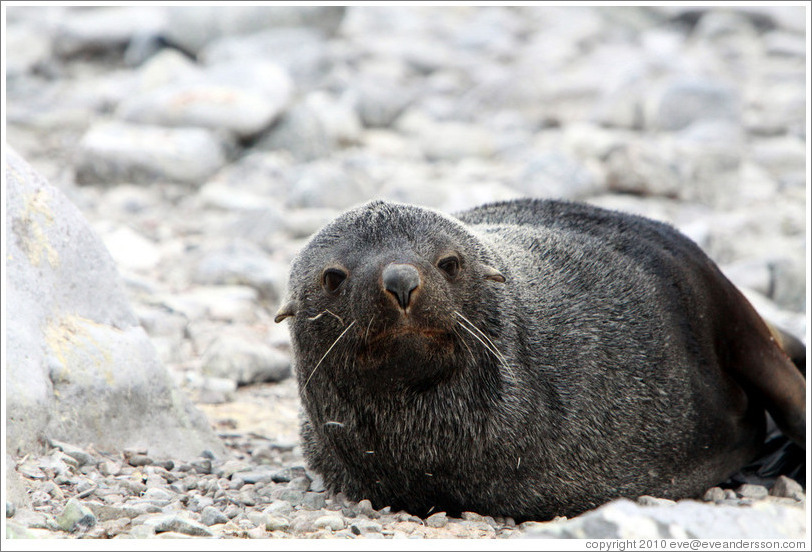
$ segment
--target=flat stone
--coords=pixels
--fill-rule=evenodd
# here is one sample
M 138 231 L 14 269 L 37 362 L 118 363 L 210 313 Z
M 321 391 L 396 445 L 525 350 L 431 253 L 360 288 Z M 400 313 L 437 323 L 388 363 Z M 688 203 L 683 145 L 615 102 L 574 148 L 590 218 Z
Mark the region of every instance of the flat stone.
M 203 63 L 208 64 L 261 59 L 265 62 L 269 61 L 280 65 L 293 77 L 294 81 L 305 87 L 315 84 L 326 71 L 329 63 L 328 55 L 329 51 L 323 34 L 316 30 L 303 27 L 293 27 L 281 29 L 268 29 L 245 35 L 225 36 L 211 42 L 200 51 L 199 58 Z
M 174 493 L 161 488 L 155 487 L 151 487 L 146 490 L 142 495 L 145 500 L 164 502 L 168 502 L 175 497 Z
M 338 531 L 345 528 L 345 524 L 343 518 L 338 516 L 332 515 L 328 515 L 317 518 L 313 523 L 314 528 L 319 529 L 324 528 L 329 529 L 332 531 Z
M 263 511 L 275 517 L 290 516 L 293 512 L 293 506 L 287 501 L 279 499 L 281 500 L 275 500 Z
M 665 507 L 674 505 L 676 502 L 672 500 L 661 498 L 645 495 L 644 495 L 637 498 L 637 503 L 644 506 L 661 506 Z
M 196 53 L 209 43 L 221 37 L 236 35 L 243 35 L 271 29 L 288 28 L 313 28 L 327 35 L 333 34 L 338 28 L 344 16 L 345 7 L 317 6 L 221 6 L 194 7 L 179 6 L 169 8 L 166 33 L 169 40 L 187 50 Z
M 194 536 L 213 536 L 212 531 L 202 524 L 189 519 L 181 515 L 170 514 L 148 520 L 147 523 L 153 525 L 156 533 L 173 532 Z
M 90 54 L 113 50 L 117 48 L 123 50 L 132 37 L 138 34 L 159 34 L 164 28 L 166 21 L 164 10 L 154 7 L 139 7 L 110 8 L 85 10 L 71 10 L 60 19 L 53 33 L 53 44 L 55 52 L 62 56 L 74 56 L 82 53 Z
M 119 105 L 116 114 L 121 119 L 135 123 L 173 127 L 200 127 L 213 130 L 225 129 L 243 138 L 254 135 L 271 125 L 287 106 L 292 90 L 292 83 L 284 70 L 274 64 L 259 62 L 243 68 L 244 73 L 237 71 L 233 66 L 227 74 L 224 69 L 218 74 L 213 70 L 209 73 L 204 73 L 188 82 L 172 83 L 148 93 L 130 97 Z M 266 80 L 264 86 L 254 85 L 249 79 L 261 74 Z M 240 78 L 241 74 L 248 74 L 246 78 Z
M 520 178 L 511 183 L 513 187 L 531 197 L 543 197 L 567 199 L 576 199 L 593 195 L 601 189 L 594 174 L 585 166 L 571 156 L 559 151 L 552 151 L 538 155 L 528 163 Z
M 381 533 L 383 529 L 382 524 L 376 521 L 360 519 L 352 522 L 350 527 L 353 532 L 358 535 L 368 535 L 372 533 Z
M 245 241 L 234 241 L 223 247 L 209 251 L 200 259 L 193 273 L 193 281 L 204 284 L 227 285 L 248 285 L 258 290 L 263 298 L 272 303 L 279 302 L 286 284 L 287 267 L 269 259 L 267 254 L 259 247 Z
M 143 125 L 114 121 L 95 123 L 82 138 L 79 144 L 77 171 L 77 182 L 84 184 L 149 183 L 165 181 L 197 185 L 202 183 L 227 161 L 227 143 L 213 131 L 200 128 L 168 128 L 151 125 Z
M 742 498 L 761 499 L 765 497 L 769 494 L 767 488 L 761 485 L 757 485 L 745 483 L 740 486 L 736 489 L 736 494 Z
M 277 382 L 289 377 L 291 373 L 290 361 L 287 355 L 281 353 L 259 341 L 235 336 L 223 336 L 210 345 L 202 361 L 202 372 L 208 376 L 230 378 L 240 385 L 263 382 Z
M 295 208 L 326 208 L 342 210 L 363 202 L 374 193 L 374 184 L 361 174 L 357 174 L 331 162 L 316 161 L 303 165 L 294 180 L 294 187 L 289 195 L 288 204 Z
M 669 506 L 642 506 L 626 499 L 620 499 L 570 520 L 534 524 L 526 530 L 526 536 L 534 538 L 708 538 L 797 538 L 805 532 L 806 522 L 804 512 L 797 507 L 772 504 L 768 502 L 755 502 L 748 508 L 723 504 L 710 504 L 686 499 Z
M 653 124 L 654 128 L 670 131 L 678 130 L 686 127 L 696 121 L 704 119 L 723 119 L 738 121 L 741 116 L 741 101 L 735 88 L 709 81 L 695 80 L 678 80 L 668 85 L 663 92 L 659 102 Z
M 282 517 L 269 515 L 267 518 L 265 527 L 267 531 L 287 531 L 290 527 L 290 522 L 286 519 Z
M 95 462 L 94 456 L 80 448 L 70 444 L 55 440 L 50 440 L 51 447 L 52 446 L 59 449 L 72 458 L 77 461 L 77 467 L 91 464 Z

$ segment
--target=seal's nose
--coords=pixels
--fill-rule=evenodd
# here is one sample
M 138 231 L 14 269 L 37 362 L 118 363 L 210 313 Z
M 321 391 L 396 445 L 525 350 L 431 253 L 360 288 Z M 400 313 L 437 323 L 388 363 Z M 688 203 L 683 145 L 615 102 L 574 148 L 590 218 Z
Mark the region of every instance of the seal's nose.
M 385 267 L 382 273 L 382 278 L 384 289 L 393 295 L 396 299 L 401 308 L 406 309 L 409 305 L 412 291 L 418 287 L 421 283 L 419 274 L 417 270 L 413 265 L 407 264 L 403 264 L 391 263 Z

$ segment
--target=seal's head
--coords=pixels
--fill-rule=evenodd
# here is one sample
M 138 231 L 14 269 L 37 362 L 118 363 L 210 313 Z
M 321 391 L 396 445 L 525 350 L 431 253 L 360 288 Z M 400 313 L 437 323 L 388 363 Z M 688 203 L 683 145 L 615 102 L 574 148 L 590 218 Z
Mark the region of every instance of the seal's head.
M 314 235 L 292 264 L 287 301 L 276 315 L 277 322 L 293 316 L 291 330 L 295 362 L 301 390 L 307 386 L 312 378 L 349 379 L 359 384 L 381 387 L 431 385 L 461 369 L 459 359 L 471 354 L 471 343 L 479 342 L 487 348 L 491 333 L 498 332 L 498 288 L 506 279 L 494 266 L 494 255 L 461 222 L 435 211 L 408 205 L 374 201 L 343 214 Z

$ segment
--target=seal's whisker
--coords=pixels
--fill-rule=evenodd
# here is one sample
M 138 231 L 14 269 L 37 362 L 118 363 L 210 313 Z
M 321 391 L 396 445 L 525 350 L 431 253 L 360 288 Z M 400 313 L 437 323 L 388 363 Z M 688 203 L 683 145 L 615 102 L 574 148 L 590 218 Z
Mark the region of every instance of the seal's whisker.
M 452 328 L 452 332 L 458 337 L 460 342 L 461 342 L 468 352 L 470 357 L 471 357 L 472 362 L 475 362 L 475 358 L 473 353 L 471 349 L 463 338 L 455 328 Z M 460 325 L 462 324 L 458 321 L 456 322 Z
M 355 323 L 353 320 L 336 339 L 327 350 L 324 354 L 311 372 L 305 383 L 302 388 L 302 391 L 304 391 L 315 372 L 320 365 L 327 356 L 341 339 Z
M 499 363 L 504 367 L 514 384 L 518 384 L 518 381 L 513 370 L 507 361 L 490 338 L 462 314 L 455 310 L 454 315 L 458 317 L 458 322 L 462 328 L 469 332 L 474 337 L 490 352 L 494 355 Z
M 341 324 L 344 325 L 344 322 L 342 318 L 336 314 L 331 311 L 326 309 L 326 310 L 313 317 L 308 317 L 308 320 L 312 321 L 316 320 L 320 318 L 324 315 L 327 314 L 331 315 L 337 319 L 338 319 Z
M 455 315 L 467 324 L 466 329 L 470 328 L 485 340 L 490 346 L 490 350 L 496 355 L 497 355 L 502 362 L 506 362 L 506 360 L 491 339 L 462 314 L 455 310 L 454 313 Z
M 460 322 L 457 323 L 470 334 L 485 347 L 488 351 L 492 353 L 500 363 L 503 363 L 501 356 L 495 351 L 480 337 L 469 328 Z
M 373 315 L 371 318 L 366 330 L 364 339 L 365 343 L 368 343 L 368 337 L 370 328 L 372 323 L 375 318 L 376 315 Z

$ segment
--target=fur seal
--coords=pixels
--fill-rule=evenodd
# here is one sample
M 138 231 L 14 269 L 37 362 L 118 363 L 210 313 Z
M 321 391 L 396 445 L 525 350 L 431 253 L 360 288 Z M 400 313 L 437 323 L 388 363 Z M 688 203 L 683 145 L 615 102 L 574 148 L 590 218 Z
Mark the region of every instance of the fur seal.
M 789 438 L 805 446 L 805 380 L 752 307 L 698 246 L 667 224 L 583 204 L 548 200 L 517 200 L 486 205 L 451 216 L 417 206 L 374 201 L 344 213 L 314 235 L 292 263 L 287 299 L 275 321 L 290 318 L 294 365 L 303 409 L 301 434 L 306 461 L 333 492 L 422 515 L 434 511 L 465 512 L 543 520 L 559 515 L 573 516 L 617 497 L 634 497 L 645 494 L 675 499 L 697 496 L 757 457 L 765 439 L 765 409 Z

